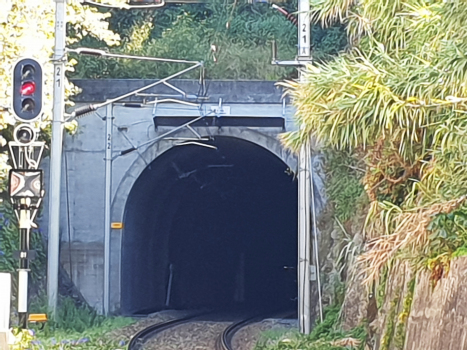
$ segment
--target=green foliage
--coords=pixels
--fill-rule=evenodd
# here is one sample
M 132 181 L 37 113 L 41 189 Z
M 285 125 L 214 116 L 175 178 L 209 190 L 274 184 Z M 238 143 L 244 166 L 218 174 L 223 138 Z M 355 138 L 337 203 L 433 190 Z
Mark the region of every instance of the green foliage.
M 121 335 L 117 336 L 115 330 L 126 326 L 134 322 L 134 319 L 119 317 L 114 318 L 107 318 L 98 325 L 86 328 L 79 332 L 68 330 L 55 329 L 52 333 L 48 330 L 22 330 L 16 329 L 15 334 L 19 335 L 17 343 L 12 350 L 43 350 L 47 349 L 66 350 L 70 349 L 91 350 L 108 350 L 123 349 L 129 341 L 128 335 Z
M 110 20 L 111 28 L 117 31 L 123 39 L 123 43 L 116 51 L 123 53 L 145 56 L 205 61 L 207 78 L 218 79 L 260 79 L 275 80 L 285 77 L 293 77 L 296 73 L 294 68 L 271 66 L 271 41 L 276 39 L 280 59 L 292 59 L 296 56 L 297 29 L 283 16 L 266 4 L 249 5 L 246 1 L 235 1 L 213 0 L 203 4 L 178 5 L 170 4 L 160 9 L 131 11 L 123 10 L 112 10 L 113 15 Z M 104 78 L 159 78 L 167 76 L 180 70 L 181 65 L 127 60 L 119 61 L 80 57 L 78 66 L 71 77 Z M 341 25 L 325 31 L 317 26 L 313 30 L 316 59 L 324 60 L 335 54 L 345 46 L 346 40 Z M 100 42 L 90 39 L 84 38 L 78 45 L 103 46 Z M 294 2 L 281 4 L 291 13 L 296 11 Z M 184 77 L 197 78 L 196 73 Z
M 76 303 L 71 297 L 60 297 L 58 303 L 56 320 L 50 319 L 47 323 L 44 329 L 44 334 L 48 335 L 53 334 L 58 330 L 69 332 L 82 332 L 87 329 L 100 326 L 105 322 L 106 318 L 98 313 L 87 305 L 81 306 L 76 305 Z M 47 307 L 47 300 L 45 295 L 43 293 L 33 298 L 30 304 L 30 313 L 43 313 L 50 314 L 50 313 Z
M 403 350 L 405 342 L 407 322 L 411 309 L 416 282 L 415 276 L 407 282 L 406 294 L 404 296 L 400 287 L 395 292 L 394 298 L 391 301 L 386 319 L 386 327 L 383 333 L 381 343 L 380 350 L 387 350 L 393 348 L 399 350 Z M 398 312 L 401 301 L 401 296 L 403 299 L 402 309 L 400 313 Z
M 464 168 L 467 161 L 467 58 L 464 54 L 467 50 L 467 2 L 460 0 L 445 1 L 439 0 L 428 1 L 408 0 L 394 1 L 312 0 L 313 20 L 325 26 L 345 23 L 351 48 L 329 61 L 308 66 L 303 79 L 282 84 L 290 91 L 297 109 L 298 131 L 287 134 L 282 140 L 295 149 L 312 137 L 330 148 L 357 153 L 367 164 L 363 181 L 371 203 L 365 234 L 373 239 L 360 260 L 367 266 L 366 273 L 369 280 L 377 277 L 380 269 L 400 253 L 408 253 L 414 261 L 429 260 L 436 265 L 435 280 L 444 274 L 447 258 L 466 245 L 464 204 L 467 187 L 467 173 Z
M 11 207 L 8 202 L 1 201 L 0 206 L 0 271 L 13 272 L 16 270 L 18 262 L 13 257 L 13 251 L 18 250 L 19 242 L 19 234 L 15 216 Z
M 450 255 L 456 251 L 459 255 L 462 251 L 462 247 L 467 247 L 467 206 L 465 205 L 449 213 L 441 213 L 434 216 L 431 221 L 428 227 L 429 234 L 428 238 L 430 243 L 426 250 L 426 255 L 429 257 L 435 257 L 439 255 L 447 253 Z
M 452 258 L 467 256 L 467 247 L 465 246 L 461 246 L 452 254 Z
M 31 342 L 33 342 L 35 338 L 34 337 L 34 333 L 26 329 L 13 329 L 13 334 L 16 338 L 16 343 L 12 346 L 12 350 L 18 350 L 29 349 L 31 346 Z
M 375 0 L 359 3 L 347 0 L 337 0 L 330 2 L 318 1 L 315 8 L 317 19 L 326 23 L 344 18 L 351 5 L 354 15 L 346 18 L 349 35 L 354 38 L 355 48 L 344 53 L 326 64 L 318 64 L 307 68 L 305 83 L 292 83 L 288 85 L 296 99 L 299 121 L 307 130 L 300 129 L 300 140 L 311 134 L 327 144 L 339 149 L 362 149 L 367 153 L 381 141 L 391 143 L 401 158 L 401 163 L 408 162 L 412 168 L 431 161 L 436 166 L 443 161 L 434 156 L 448 157 L 460 166 L 462 158 L 452 158 L 461 144 L 465 144 L 464 126 L 466 121 L 465 106 L 465 58 L 462 53 L 467 47 L 461 17 L 465 20 L 466 6 L 464 1 L 425 1 L 407 0 L 398 2 L 393 5 Z M 437 181 L 430 188 L 430 193 L 447 194 L 448 189 Z M 459 173 L 459 178 L 452 180 L 465 185 L 465 175 Z M 428 165 L 424 170 L 431 170 Z
M 13 257 L 13 252 L 19 250 L 19 232 L 17 220 L 10 202 L 2 201 L 0 204 L 0 271 L 11 273 L 13 284 L 13 296 L 15 296 L 17 289 L 17 277 L 18 259 Z M 44 292 L 45 288 L 46 257 L 44 244 L 40 230 L 32 230 L 30 237 L 30 248 L 36 251 L 36 258 L 30 262 L 29 308 L 31 313 L 48 313 L 46 300 Z M 54 330 L 59 329 L 80 332 L 88 328 L 101 325 L 106 319 L 88 306 L 77 307 L 71 298 L 61 297 L 59 303 L 57 318 L 56 322 L 51 320 L 47 323 L 46 330 Z
M 397 320 L 396 320 L 398 305 L 400 300 L 401 292 L 400 288 L 398 288 L 395 293 L 395 296 L 391 302 L 389 310 L 387 316 L 386 327 L 383 334 L 381 342 L 380 350 L 389 350 L 394 337 L 394 334 Z
M 11 272 L 12 276 L 14 291 L 16 291 L 16 270 L 19 264 L 18 259 L 13 258 L 13 252 L 19 250 L 19 230 L 17 220 L 12 207 L 10 203 L 6 201 L 0 201 L 0 271 L 5 272 Z M 46 256 L 41 234 L 39 230 L 32 230 L 30 236 L 30 248 L 36 251 L 36 258 L 30 262 L 30 269 L 31 287 L 34 292 L 41 289 L 45 276 Z
M 359 168 L 360 162 L 356 158 L 345 152 L 339 152 L 327 151 L 327 171 L 329 175 L 327 185 L 326 192 L 330 200 L 334 205 L 334 213 L 340 222 L 344 222 L 352 218 L 358 208 L 359 202 L 364 204 L 366 196 L 364 188 L 361 182 L 363 176 L 364 170 Z
M 340 305 L 335 305 L 325 308 L 324 316 L 324 320 L 315 326 L 310 334 L 306 335 L 295 333 L 283 335 L 279 338 L 262 340 L 255 346 L 255 350 L 282 350 L 291 349 L 314 350 L 336 350 L 343 349 L 343 346 L 333 345 L 333 341 L 339 340 L 345 338 L 351 337 L 360 341 L 359 349 L 364 349 L 364 345 L 367 335 L 364 324 L 348 332 L 343 331 L 338 327 L 340 311 Z
M 318 62 L 325 62 L 330 60 L 342 51 L 346 47 L 347 43 L 347 39 L 345 33 L 345 27 L 341 25 L 335 25 L 329 28 L 323 28 L 318 25 L 312 27 L 313 53 L 312 54 L 314 60 Z
M 72 330 L 78 332 L 82 332 L 86 329 L 102 325 L 105 319 L 102 315 L 100 315 L 93 309 L 86 305 L 86 306 L 77 307 L 71 298 L 63 298 L 57 311 L 57 321 L 53 323 L 53 327 L 65 330 Z
M 376 299 L 378 310 L 379 308 L 380 310 L 383 305 L 385 297 L 387 283 L 388 279 L 389 271 L 389 267 L 385 266 L 382 271 L 382 272 L 378 281 L 378 284 L 376 290 Z
M 9 168 L 6 142 L 11 140 L 11 134 L 16 122 L 8 106 L 11 106 L 12 74 L 13 65 L 21 57 L 32 56 L 43 64 L 44 78 L 44 97 L 43 120 L 34 125 L 44 133 L 49 132 L 49 122 L 52 110 L 53 68 L 51 59 L 54 43 L 54 29 L 55 1 L 38 1 L 33 4 L 26 0 L 9 0 L 1 2 L 0 19 L 0 195 L 4 191 Z M 95 8 L 83 6 L 81 1 L 77 0 L 67 0 L 68 43 L 85 38 L 94 38 L 109 46 L 119 43 L 119 36 L 108 29 L 108 24 L 105 20 L 110 14 L 101 12 Z M 76 92 L 70 83 L 65 82 L 65 93 L 67 97 Z M 108 0 L 107 3 L 120 4 L 125 0 Z M 73 70 L 73 63 L 71 60 L 67 66 L 68 70 Z M 71 123 L 67 123 L 64 128 L 68 128 Z M 47 140 L 48 136 L 42 137 Z
M 407 294 L 405 295 L 402 312 L 398 316 L 398 317 L 394 341 L 395 348 L 399 350 L 403 350 L 405 344 L 406 332 L 406 328 L 407 322 L 411 309 L 413 298 L 416 282 L 415 276 L 407 283 Z

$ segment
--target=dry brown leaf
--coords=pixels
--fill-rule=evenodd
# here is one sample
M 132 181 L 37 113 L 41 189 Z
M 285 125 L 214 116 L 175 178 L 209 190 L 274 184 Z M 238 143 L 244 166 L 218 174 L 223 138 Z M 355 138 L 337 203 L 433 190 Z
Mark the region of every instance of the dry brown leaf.
M 361 343 L 361 341 L 357 339 L 350 337 L 346 338 L 345 338 L 331 342 L 331 345 L 336 346 L 349 347 L 347 346 L 355 347 L 359 346 Z
M 370 283 L 378 278 L 380 270 L 384 266 L 402 249 L 409 248 L 414 250 L 428 243 L 428 232 L 427 228 L 431 221 L 432 217 L 439 213 L 443 213 L 447 214 L 456 209 L 467 200 L 467 196 L 463 196 L 459 198 L 441 203 L 437 203 L 428 207 L 424 207 L 414 211 L 402 213 L 395 218 L 396 228 L 392 234 L 374 238 L 368 241 L 366 245 L 366 252 L 359 257 L 358 261 L 363 264 L 362 272 L 366 277 L 363 283 Z

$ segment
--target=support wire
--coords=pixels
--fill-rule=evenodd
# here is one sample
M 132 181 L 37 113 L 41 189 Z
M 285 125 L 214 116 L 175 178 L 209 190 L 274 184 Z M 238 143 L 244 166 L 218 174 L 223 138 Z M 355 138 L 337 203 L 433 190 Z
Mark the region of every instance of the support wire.
M 69 264 L 70 265 L 69 270 L 70 278 L 72 283 L 74 283 L 73 280 L 73 272 L 71 244 L 71 230 L 70 211 L 69 190 L 69 180 L 67 152 L 65 150 L 64 155 L 65 175 L 66 197 L 67 219 L 68 242 L 68 246 Z
M 309 170 L 310 174 L 311 190 L 311 204 L 313 223 L 312 228 L 312 232 L 314 240 L 314 251 L 316 270 L 318 295 L 320 316 L 321 323 L 323 320 L 323 309 L 321 288 L 320 271 L 319 255 L 318 242 L 317 231 L 316 208 L 315 201 L 314 180 L 313 173 L 314 175 L 314 170 L 311 154 L 312 156 L 311 147 L 308 143 L 307 147 L 309 151 L 309 156 L 307 161 L 310 162 Z

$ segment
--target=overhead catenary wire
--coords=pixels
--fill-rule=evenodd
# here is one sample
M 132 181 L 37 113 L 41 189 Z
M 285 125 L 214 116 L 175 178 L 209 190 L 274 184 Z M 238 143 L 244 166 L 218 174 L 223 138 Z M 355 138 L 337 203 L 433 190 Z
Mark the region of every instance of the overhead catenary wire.
M 167 136 L 183 128 L 200 120 L 209 115 L 214 113 L 214 111 L 210 111 L 209 113 L 203 114 L 188 122 L 179 126 L 178 126 L 171 130 L 153 139 L 147 141 L 141 144 L 136 147 L 132 147 L 131 149 L 121 151 L 121 155 L 123 155 L 139 149 L 148 145 L 151 145 L 156 143 L 163 139 Z
M 275 9 L 286 17 L 290 22 L 296 26 L 298 26 L 298 20 L 295 16 L 284 9 L 275 4 L 272 4 L 272 8 Z
M 164 0 L 162 0 L 162 2 L 158 4 L 144 5 L 125 5 L 119 6 L 115 5 L 105 4 L 93 1 L 84 0 L 82 3 L 83 5 L 87 5 L 100 7 L 114 9 L 144 9 L 159 8 L 165 6 L 166 4 Z
M 70 211 L 69 188 L 69 183 L 68 162 L 68 158 L 66 150 L 64 153 L 65 176 L 66 198 L 67 221 L 68 244 L 68 248 L 69 268 L 69 272 L 71 281 L 73 284 L 73 267 L 72 260 L 71 237 L 71 228 Z
M 138 93 L 149 89 L 163 83 L 167 81 L 199 67 L 203 67 L 203 62 L 197 62 L 197 63 L 189 67 L 170 76 L 150 84 L 137 89 L 130 92 L 114 98 L 102 103 L 94 104 L 77 108 L 71 115 L 67 121 L 73 120 L 83 114 L 88 113 L 97 109 L 129 97 Z
M 164 58 L 148 56 L 142 56 L 123 54 L 113 53 L 103 50 L 85 47 L 78 47 L 80 48 L 69 49 L 65 50 L 68 52 L 98 57 L 102 56 L 110 58 L 134 59 L 139 60 L 154 61 L 170 63 L 194 64 L 201 63 L 198 61 L 186 60 L 180 59 L 176 59 Z

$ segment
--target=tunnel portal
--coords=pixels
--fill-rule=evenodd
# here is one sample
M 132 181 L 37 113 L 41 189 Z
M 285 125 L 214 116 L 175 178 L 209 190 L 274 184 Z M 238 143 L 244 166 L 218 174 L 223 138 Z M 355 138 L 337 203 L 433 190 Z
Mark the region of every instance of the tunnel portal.
M 219 136 L 203 143 L 216 149 L 196 144 L 186 144 L 173 147 L 155 159 L 141 174 L 132 188 L 125 206 L 121 269 L 121 307 L 124 314 L 148 313 L 168 308 L 173 309 L 205 308 L 214 309 L 265 307 L 295 307 L 296 287 L 295 270 L 283 268 L 297 265 L 297 183 L 284 162 L 265 148 L 238 138 Z

